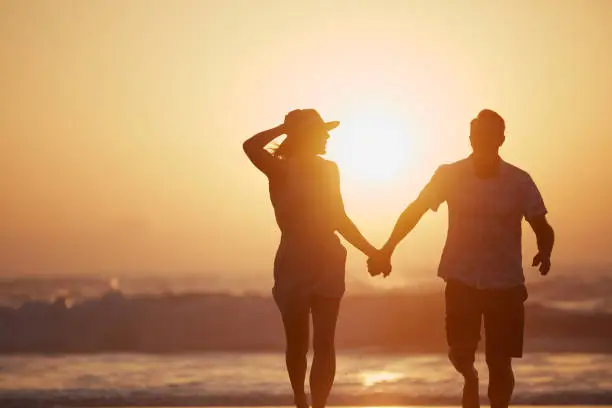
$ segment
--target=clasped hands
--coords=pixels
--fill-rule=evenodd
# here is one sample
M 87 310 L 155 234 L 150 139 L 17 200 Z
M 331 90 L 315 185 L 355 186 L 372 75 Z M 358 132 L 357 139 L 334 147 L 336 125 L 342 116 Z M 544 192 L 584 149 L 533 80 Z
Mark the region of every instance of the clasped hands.
M 391 251 L 383 248 L 370 255 L 367 261 L 368 271 L 372 277 L 381 274 L 386 277 L 390 274 L 392 270 L 391 261 Z

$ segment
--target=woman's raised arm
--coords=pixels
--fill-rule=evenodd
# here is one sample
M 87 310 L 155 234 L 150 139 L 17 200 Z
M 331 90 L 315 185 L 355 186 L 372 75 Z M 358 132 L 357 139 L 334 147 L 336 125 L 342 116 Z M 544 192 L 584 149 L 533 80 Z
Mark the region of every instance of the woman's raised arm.
M 250 138 L 243 143 L 243 150 L 254 165 L 265 174 L 269 176 L 277 171 L 278 171 L 279 160 L 277 159 L 269 152 L 265 148 L 271 141 L 285 133 L 284 125 L 280 125 L 276 127 L 259 133 Z

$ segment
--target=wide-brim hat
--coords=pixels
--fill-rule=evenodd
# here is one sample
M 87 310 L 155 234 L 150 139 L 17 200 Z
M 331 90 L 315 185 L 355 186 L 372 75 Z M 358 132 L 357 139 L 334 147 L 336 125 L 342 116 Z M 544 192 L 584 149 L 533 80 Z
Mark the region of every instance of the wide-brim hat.
M 338 127 L 340 121 L 324 121 L 319 113 L 314 109 L 297 109 L 290 112 L 285 116 L 284 125 L 288 128 L 320 128 L 329 131 Z

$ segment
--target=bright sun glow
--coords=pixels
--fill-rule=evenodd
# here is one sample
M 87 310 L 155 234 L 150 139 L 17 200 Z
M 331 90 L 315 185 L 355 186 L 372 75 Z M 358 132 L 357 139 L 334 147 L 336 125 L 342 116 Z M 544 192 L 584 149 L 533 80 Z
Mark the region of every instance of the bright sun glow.
M 405 170 L 407 161 L 410 160 L 410 130 L 407 123 L 399 118 L 386 114 L 373 115 L 371 112 L 362 116 L 355 116 L 341 122 L 340 127 L 332 132 L 332 136 L 328 144 L 329 158 L 337 162 L 341 170 L 343 178 L 361 182 L 387 182 L 392 181 Z
M 397 381 L 399 379 L 403 377 L 400 373 L 385 371 L 373 371 L 369 372 L 362 372 L 362 382 L 365 387 L 370 387 L 380 383 Z

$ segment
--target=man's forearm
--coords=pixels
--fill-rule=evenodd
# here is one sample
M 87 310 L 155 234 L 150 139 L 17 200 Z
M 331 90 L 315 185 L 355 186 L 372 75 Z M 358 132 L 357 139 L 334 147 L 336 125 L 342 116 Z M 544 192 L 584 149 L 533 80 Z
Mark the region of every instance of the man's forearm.
M 548 224 L 547 224 L 536 232 L 536 237 L 537 241 L 538 251 L 542 256 L 550 257 L 553 249 L 555 237 L 553 228 Z
M 427 210 L 427 209 L 416 201 L 406 208 L 406 209 L 400 216 L 395 226 L 391 235 L 382 250 L 390 254 L 394 251 L 396 247 L 401 241 L 417 224 Z

